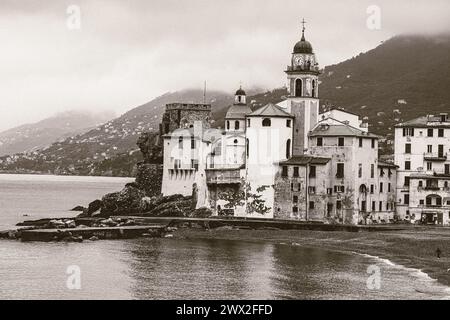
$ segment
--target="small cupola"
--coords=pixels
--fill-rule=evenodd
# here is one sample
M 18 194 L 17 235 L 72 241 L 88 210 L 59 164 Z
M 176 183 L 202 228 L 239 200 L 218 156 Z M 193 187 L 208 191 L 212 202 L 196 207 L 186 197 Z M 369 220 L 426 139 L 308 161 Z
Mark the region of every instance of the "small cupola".
M 236 92 L 235 95 L 235 104 L 241 104 L 245 105 L 246 103 L 246 94 L 244 90 L 243 90 L 241 86 Z

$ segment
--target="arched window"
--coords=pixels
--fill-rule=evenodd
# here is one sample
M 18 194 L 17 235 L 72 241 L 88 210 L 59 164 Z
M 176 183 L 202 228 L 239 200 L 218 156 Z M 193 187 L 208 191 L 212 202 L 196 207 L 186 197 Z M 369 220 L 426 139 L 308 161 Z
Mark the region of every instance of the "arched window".
M 302 95 L 302 80 L 300 79 L 296 79 L 295 84 L 295 96 L 297 97 L 301 97 Z
M 241 96 L 238 96 L 238 101 L 240 104 L 241 100 Z
M 230 121 L 227 121 L 226 126 L 227 124 L 227 130 L 230 130 Z
M 291 139 L 288 139 L 286 143 L 286 158 L 289 159 L 291 154 Z
M 183 138 L 184 137 L 180 136 L 178 141 L 179 147 L 179 149 L 183 149 Z
M 265 118 L 264 120 L 263 118 L 262 125 L 264 127 L 270 127 L 271 125 L 271 119 L 269 118 Z
M 235 121 L 235 130 L 239 130 L 240 126 L 240 122 L 239 121 Z
M 312 97 L 316 97 L 316 82 L 314 79 L 312 82 Z

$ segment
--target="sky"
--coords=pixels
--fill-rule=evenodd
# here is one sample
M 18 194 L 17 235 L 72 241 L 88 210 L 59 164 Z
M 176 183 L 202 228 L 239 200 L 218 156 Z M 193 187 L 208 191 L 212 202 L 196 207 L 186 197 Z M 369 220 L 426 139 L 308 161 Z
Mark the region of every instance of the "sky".
M 425 33 L 430 34 L 450 31 L 450 1 L 446 0 L 341 0 L 176 0 L 44 0 L 0 0 L 0 130 L 39 120 L 65 110 L 86 110 L 94 112 L 113 111 L 118 115 L 136 106 L 143 104 L 164 93 L 189 88 L 202 88 L 205 80 L 208 88 L 234 92 L 241 82 L 244 88 L 257 87 L 272 89 L 285 85 L 284 69 L 289 62 L 293 47 L 301 36 L 301 19 L 306 19 L 306 37 L 312 44 L 321 67 L 340 62 L 376 47 L 383 41 L 399 34 Z

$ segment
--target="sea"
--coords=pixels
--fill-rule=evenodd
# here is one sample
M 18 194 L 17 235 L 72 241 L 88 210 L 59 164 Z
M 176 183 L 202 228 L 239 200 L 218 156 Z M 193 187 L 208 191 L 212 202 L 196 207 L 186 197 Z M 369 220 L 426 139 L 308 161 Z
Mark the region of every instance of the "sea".
M 85 241 L 81 243 L 39 242 L 23 242 L 11 240 L 0 240 L 0 299 L 208 299 L 366 299 L 449 299 L 450 288 L 439 283 L 420 270 L 401 266 L 381 258 L 363 254 L 341 252 L 284 243 L 274 243 L 220 240 L 159 238 L 141 238 L 128 240 Z M 51 217 L 72 217 L 78 213 L 69 210 L 78 205 L 83 206 L 109 192 L 119 191 L 131 178 L 86 177 L 31 175 L 0 175 L 0 230 L 11 229 L 19 221 Z

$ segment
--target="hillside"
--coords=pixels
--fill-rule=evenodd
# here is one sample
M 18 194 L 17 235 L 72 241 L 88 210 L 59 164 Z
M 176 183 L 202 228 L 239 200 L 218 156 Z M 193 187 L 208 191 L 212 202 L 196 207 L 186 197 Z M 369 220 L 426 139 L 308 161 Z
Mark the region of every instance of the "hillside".
M 90 112 L 72 111 L 57 113 L 56 115 L 35 123 L 22 125 L 5 131 L 0 132 L 0 156 L 31 151 L 41 149 L 59 140 L 63 140 L 69 136 L 78 134 L 84 132 L 108 120 L 113 116 L 112 113 L 103 113 L 95 114 Z
M 399 120 L 408 120 L 429 113 L 450 112 L 450 34 L 432 37 L 416 36 L 398 36 L 390 39 L 374 49 L 339 64 L 326 67 L 322 73 L 320 90 L 321 104 L 330 104 L 343 107 L 348 110 L 368 117 L 372 131 L 382 134 L 388 134 L 395 118 Z M 397 109 L 401 112 L 401 116 L 394 116 L 392 111 Z
M 0 157 L 0 170 L 4 172 L 40 173 L 86 175 L 103 175 L 126 176 L 133 175 L 133 169 L 136 162 L 142 160 L 136 142 L 142 132 L 158 130 L 165 104 L 173 101 L 188 102 L 200 102 L 204 99 L 202 90 L 184 90 L 178 92 L 165 94 L 143 105 L 137 107 L 117 118 L 96 127 L 82 134 L 74 135 L 40 150 Z M 213 110 L 219 110 L 232 103 L 234 96 L 216 91 L 207 93 L 207 101 L 211 103 Z
M 322 107 L 337 106 L 359 114 L 368 121 L 372 131 L 389 137 L 394 123 L 414 118 L 429 113 L 436 113 L 450 110 L 450 56 L 450 35 L 428 38 L 417 36 L 399 36 L 386 41 L 375 49 L 338 64 L 327 67 L 322 72 L 319 92 Z M 135 163 L 141 160 L 136 143 L 140 133 L 148 131 L 156 132 L 166 103 L 177 102 L 203 102 L 203 90 L 183 90 L 165 94 L 143 105 L 133 109 L 121 116 L 83 134 L 72 136 L 41 150 L 0 158 L 0 172 L 38 172 L 64 174 L 132 176 Z M 228 107 L 233 102 L 233 92 L 228 93 L 216 91 L 208 93 L 206 101 L 212 104 L 214 127 L 223 127 L 223 119 Z M 270 102 L 276 103 L 284 99 L 287 93 L 285 89 L 277 89 L 260 93 L 256 90 L 247 90 L 249 106 L 255 109 Z M 390 153 L 390 145 L 381 144 L 383 148 L 382 153 Z M 392 113 L 397 108 L 401 113 Z

